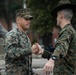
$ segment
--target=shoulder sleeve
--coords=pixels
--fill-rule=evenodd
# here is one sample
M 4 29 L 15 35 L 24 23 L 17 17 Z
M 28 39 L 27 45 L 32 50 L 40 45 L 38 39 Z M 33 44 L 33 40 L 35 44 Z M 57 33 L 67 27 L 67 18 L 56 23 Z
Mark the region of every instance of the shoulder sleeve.
M 65 57 L 68 51 L 69 47 L 72 37 L 72 32 L 66 29 L 67 30 L 63 31 L 61 35 L 60 34 L 56 44 L 54 52 L 52 55 L 53 56 L 57 56 L 59 59 L 62 55 L 62 57 Z
M 51 59 L 50 58 L 52 54 L 52 53 L 46 50 L 44 50 L 44 53 L 42 55 L 43 58 Z

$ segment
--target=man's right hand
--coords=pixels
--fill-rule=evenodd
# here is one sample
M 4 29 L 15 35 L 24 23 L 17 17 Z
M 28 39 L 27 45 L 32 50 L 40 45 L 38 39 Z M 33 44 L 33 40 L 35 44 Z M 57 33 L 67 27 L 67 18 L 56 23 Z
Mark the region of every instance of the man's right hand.
M 32 46 L 31 50 L 32 48 L 32 53 L 35 54 L 39 54 L 37 55 L 42 54 L 43 54 L 43 50 L 44 51 L 38 43 L 36 43 Z
M 40 45 L 37 43 L 34 44 L 38 47 L 39 51 L 37 54 L 39 54 L 37 55 L 43 54 L 44 50 L 45 49 L 42 49 Z
M 39 47 L 38 49 L 37 45 L 33 44 L 31 50 L 32 48 L 32 52 L 33 54 L 37 54 L 39 51 Z

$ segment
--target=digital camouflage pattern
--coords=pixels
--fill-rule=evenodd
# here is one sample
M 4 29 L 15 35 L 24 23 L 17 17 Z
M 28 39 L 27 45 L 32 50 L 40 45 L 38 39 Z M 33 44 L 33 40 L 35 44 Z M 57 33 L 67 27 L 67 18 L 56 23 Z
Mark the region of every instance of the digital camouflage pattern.
M 5 75 L 33 75 L 32 72 L 33 74 L 32 69 L 32 58 L 31 45 L 30 41 L 27 35 L 28 34 L 26 34 L 22 32 L 17 28 L 14 29 L 7 33 L 5 41 L 5 53 L 6 57 L 5 55 L 5 60 L 6 64 L 5 62 L 6 68 L 6 72 L 7 74 Z
M 55 63 L 54 74 L 52 75 L 76 75 L 76 32 L 72 26 L 70 25 L 72 24 L 69 24 L 67 25 L 61 30 L 59 34 L 59 38 L 57 40 L 54 52 L 53 52 L 52 56 L 57 56 L 58 60 L 57 58 L 57 62 L 56 60 Z M 44 56 L 46 57 L 46 55 L 49 59 L 51 57 L 51 53 L 49 53 L 47 52 L 46 54 L 46 50 L 43 55 Z
M 33 19 L 33 16 L 30 15 L 30 9 L 28 8 L 23 8 L 25 9 L 20 9 L 16 10 L 16 17 L 21 17 L 27 19 Z

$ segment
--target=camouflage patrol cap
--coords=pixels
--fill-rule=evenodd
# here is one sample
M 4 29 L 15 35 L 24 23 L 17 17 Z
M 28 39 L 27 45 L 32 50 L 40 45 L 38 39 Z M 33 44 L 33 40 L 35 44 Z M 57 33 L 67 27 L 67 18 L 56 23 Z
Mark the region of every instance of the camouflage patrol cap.
M 31 16 L 30 11 L 30 9 L 28 8 L 22 8 L 24 9 L 20 9 L 16 10 L 16 17 L 19 17 L 17 16 L 27 19 L 33 19 L 33 16 Z

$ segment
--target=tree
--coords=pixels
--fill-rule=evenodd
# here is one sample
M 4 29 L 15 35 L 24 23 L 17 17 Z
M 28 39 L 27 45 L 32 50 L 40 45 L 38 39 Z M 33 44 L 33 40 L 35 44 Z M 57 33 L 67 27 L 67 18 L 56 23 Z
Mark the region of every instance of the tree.
M 56 25 L 55 19 L 51 16 L 50 11 L 51 13 L 52 7 L 53 9 L 55 5 L 56 6 L 58 4 L 59 0 L 27 0 L 27 6 L 31 8 L 33 16 L 34 16 L 34 20 L 32 24 L 32 28 L 36 30 L 39 34 L 44 34 L 44 33 L 52 31 L 53 26 Z M 70 0 L 72 3 L 76 3 L 76 0 Z M 74 22 L 75 18 L 75 16 L 73 22 L 74 24 L 75 20 Z
M 52 31 L 52 27 L 55 25 L 56 25 L 55 19 L 51 16 L 50 11 L 51 13 L 52 7 L 53 9 L 55 5 L 56 6 L 58 4 L 59 0 L 26 0 L 27 7 L 28 7 L 31 9 L 32 13 L 33 17 L 34 15 L 34 20 L 32 22 L 32 29 L 35 29 L 39 34 L 43 35 L 44 33 Z M 9 20 L 13 18 L 14 21 L 15 17 L 15 10 L 20 9 L 18 8 L 23 8 L 23 4 L 24 0 L 0 0 L 0 15 L 1 13 L 0 17 L 2 17 L 3 16 L 7 18 L 8 19 L 6 19 L 9 24 Z M 76 0 L 69 0 L 73 3 L 76 3 Z M 73 24 L 75 21 L 74 19 Z
M 0 0 L 0 18 L 4 18 L 6 20 L 8 27 L 8 31 L 10 31 L 11 27 L 10 29 L 11 25 L 12 20 L 16 19 L 15 18 L 15 10 L 19 9 L 17 8 L 22 8 L 22 0 Z
M 53 6 L 54 4 L 55 6 L 58 1 L 56 0 L 40 0 L 42 1 L 38 0 L 27 0 L 27 7 L 31 8 L 33 16 L 34 16 L 34 19 L 32 23 L 32 28 L 36 30 L 36 32 L 37 32 L 42 35 L 43 35 L 48 32 L 52 31 L 52 27 L 56 24 L 54 22 L 56 21 L 52 21 L 55 19 L 51 19 L 52 17 L 50 13 Z M 54 3 L 54 1 L 55 1 L 55 2 Z
M 45 46 L 49 46 L 47 45 L 51 44 L 52 40 L 51 38 L 52 36 L 52 29 L 55 24 L 54 22 L 56 21 L 53 21 L 54 19 L 55 18 L 51 19 L 52 17 L 50 13 L 52 8 L 54 7 L 55 4 L 56 6 L 57 0 L 27 0 L 27 1 L 26 4 L 27 2 L 27 7 L 28 7 L 32 10 L 32 14 L 34 17 L 34 19 L 33 19 L 31 28 L 35 31 L 34 32 L 38 33 L 36 34 L 40 36 L 41 39 L 42 37 L 42 41 Z M 50 41 L 45 41 L 48 40 Z M 55 2 L 54 3 L 54 1 L 55 1 Z M 49 38 L 50 38 L 50 39 L 49 40 Z
M 31 12 L 34 18 L 32 22 L 32 26 L 31 27 L 34 32 L 38 32 L 36 33 L 40 36 L 43 36 L 47 34 L 47 33 L 51 33 L 52 31 L 53 26 L 56 26 L 56 24 L 55 20 L 56 22 L 55 18 L 52 17 L 50 13 L 51 13 L 52 7 L 53 9 L 55 5 L 56 6 L 58 4 L 59 0 L 26 0 L 27 7 L 31 9 Z M 18 8 L 23 8 L 23 4 L 24 0 L 0 0 L 0 19 L 1 17 L 5 17 L 5 18 L 7 22 L 9 28 L 9 26 L 11 21 L 15 21 L 15 10 L 20 9 Z M 74 26 L 74 28 L 76 28 L 76 24 L 75 26 L 76 22 L 76 17 L 75 19 L 76 15 L 75 13 L 75 15 L 72 22 Z M 69 0 L 73 3 L 76 3 L 76 0 Z
M 27 3 L 27 7 L 29 7 L 32 10 L 32 14 L 34 16 L 34 20 L 32 21 L 32 26 L 31 26 L 33 30 L 36 31 L 39 36 L 42 36 L 43 39 L 45 40 L 43 42 L 45 42 L 45 41 L 48 42 L 48 41 L 46 41 L 46 39 L 48 39 L 49 36 L 49 37 L 51 32 L 52 32 L 52 28 L 53 28 L 53 26 L 56 26 L 56 21 L 55 18 L 52 17 L 50 13 L 52 9 L 53 8 L 56 6 L 60 0 L 27 0 L 26 4 Z M 76 28 L 76 25 L 75 25 L 76 23 L 75 23 L 76 18 L 74 17 L 72 23 L 73 23 L 75 29 Z M 70 0 L 72 3 L 76 3 L 76 0 Z M 49 36 L 47 36 L 47 34 L 49 34 Z M 50 39 L 49 41 L 51 41 Z M 46 39 L 43 38 L 46 38 Z M 46 36 L 45 35 L 46 35 Z

